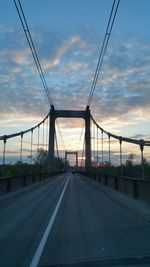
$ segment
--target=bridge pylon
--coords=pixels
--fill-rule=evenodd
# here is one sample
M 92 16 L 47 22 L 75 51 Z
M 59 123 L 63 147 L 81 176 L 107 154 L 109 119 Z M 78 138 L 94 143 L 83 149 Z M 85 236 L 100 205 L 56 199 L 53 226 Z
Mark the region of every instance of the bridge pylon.
M 51 106 L 50 114 L 49 141 L 49 150 L 48 154 L 49 158 L 49 169 L 50 171 L 54 171 L 54 156 L 55 136 L 55 121 L 56 119 L 61 117 L 64 118 L 81 118 L 85 120 L 85 167 L 87 172 L 90 169 L 91 165 L 91 129 L 90 131 L 91 119 L 90 110 L 88 106 L 85 111 L 79 110 L 55 110 L 54 106 Z
M 67 156 L 71 154 L 71 155 L 75 155 L 76 157 L 76 163 L 75 168 L 77 172 L 78 168 L 78 151 L 65 151 L 65 168 L 66 170 L 67 162 Z

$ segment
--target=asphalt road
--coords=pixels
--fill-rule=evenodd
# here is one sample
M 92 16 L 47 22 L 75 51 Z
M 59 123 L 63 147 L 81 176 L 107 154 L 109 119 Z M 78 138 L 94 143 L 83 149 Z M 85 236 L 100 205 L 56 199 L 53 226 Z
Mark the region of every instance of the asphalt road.
M 94 267 L 101 266 L 150 266 L 150 225 L 139 218 L 129 210 L 100 190 L 96 183 L 92 183 L 87 179 L 75 174 L 68 175 L 46 183 L 32 189 L 28 190 L 5 201 L 0 201 L 0 267 L 29 267 L 68 266 L 81 266 L 86 267 L 90 266 Z

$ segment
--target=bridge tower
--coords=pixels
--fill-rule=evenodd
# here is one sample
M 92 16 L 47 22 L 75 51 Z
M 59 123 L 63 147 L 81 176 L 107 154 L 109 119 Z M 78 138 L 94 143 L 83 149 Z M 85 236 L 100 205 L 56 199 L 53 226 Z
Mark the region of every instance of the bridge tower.
M 67 164 L 67 157 L 70 153 L 72 156 L 72 154 L 76 156 L 76 165 L 75 166 L 77 167 L 75 167 L 77 171 L 78 167 L 78 151 L 65 151 L 65 168 Z
M 49 170 L 52 171 L 54 170 L 54 153 L 55 135 L 55 121 L 56 119 L 61 117 L 66 118 L 83 118 L 85 122 L 85 167 L 87 171 L 88 171 L 91 166 L 91 136 L 90 127 L 91 119 L 90 110 L 88 106 L 87 106 L 86 110 L 82 111 L 76 110 L 55 110 L 54 106 L 51 106 L 50 115 L 50 120 L 49 139 L 49 153 L 48 151 L 49 159 Z

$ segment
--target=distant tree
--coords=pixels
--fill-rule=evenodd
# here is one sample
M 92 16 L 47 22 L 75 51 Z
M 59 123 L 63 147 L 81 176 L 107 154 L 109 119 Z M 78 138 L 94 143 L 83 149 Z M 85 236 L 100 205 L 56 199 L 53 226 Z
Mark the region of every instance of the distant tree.
M 34 163 L 40 166 L 44 166 L 48 164 L 48 158 L 47 151 L 45 151 L 45 150 L 41 148 L 37 150 L 37 155 L 34 160 L 36 162 Z
M 45 150 L 41 148 L 37 150 L 37 155 L 34 160 L 36 165 L 42 170 L 47 171 L 48 171 L 48 156 L 47 151 L 45 151 Z M 54 157 L 54 168 L 56 171 L 59 170 L 64 170 L 65 166 L 65 162 L 64 159 L 60 158 Z
M 67 162 L 67 166 L 65 166 L 65 161 L 65 160 L 61 158 L 56 158 L 55 156 L 54 161 L 54 166 L 55 170 L 65 170 L 65 167 L 69 167 L 68 166 L 68 164 Z
M 143 163 L 145 167 L 149 167 L 150 165 L 150 164 L 145 157 L 144 159 L 143 157 Z
M 128 157 L 127 161 L 126 159 L 126 164 L 124 164 L 128 167 L 133 167 L 134 164 L 133 163 L 135 158 L 135 154 L 131 153 Z

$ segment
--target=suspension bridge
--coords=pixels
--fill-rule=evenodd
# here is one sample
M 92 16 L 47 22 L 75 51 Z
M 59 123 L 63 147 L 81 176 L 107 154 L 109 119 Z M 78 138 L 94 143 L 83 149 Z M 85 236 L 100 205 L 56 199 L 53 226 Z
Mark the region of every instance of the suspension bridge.
M 96 86 L 119 5 L 119 1 L 114 1 L 112 6 L 93 81 L 85 110 L 59 110 L 55 108 L 27 22 L 20 0 L 14 0 L 15 6 L 45 92 L 50 108 L 46 117 L 36 125 L 23 131 L 0 136 L 1 153 L 0 178 L 0 266 L 5 267 L 84 266 L 150 266 L 150 212 L 149 208 L 150 198 L 150 181 L 146 171 L 145 157 L 150 146 L 150 141 L 142 139 L 135 139 L 117 135 L 104 129 L 95 119 L 90 108 Z M 66 147 L 60 152 L 58 142 L 58 132 L 62 143 L 64 143 L 59 125 L 57 121 L 58 118 L 70 118 L 83 119 L 84 125 L 82 132 L 83 138 L 82 151 L 72 151 Z M 132 175 L 133 168 L 128 174 L 125 162 L 125 156 L 132 146 L 136 147 L 137 152 L 136 159 L 138 163 L 136 176 Z M 68 164 L 68 155 L 75 157 L 75 164 L 71 170 Z M 10 152 L 8 147 L 12 147 L 11 153 L 16 156 L 12 158 L 14 163 L 10 165 Z M 15 170 L 15 175 L 9 174 L 10 170 Z M 41 160 L 39 165 L 34 159 Z

